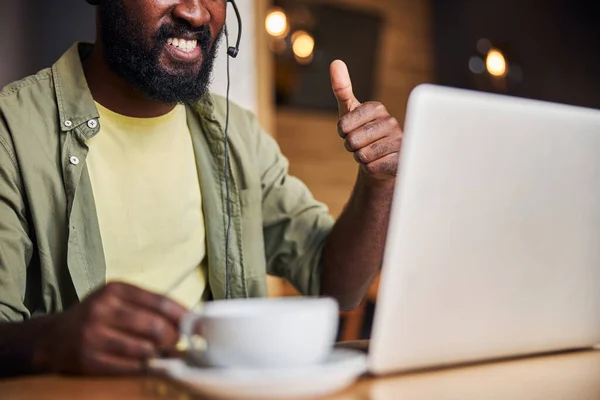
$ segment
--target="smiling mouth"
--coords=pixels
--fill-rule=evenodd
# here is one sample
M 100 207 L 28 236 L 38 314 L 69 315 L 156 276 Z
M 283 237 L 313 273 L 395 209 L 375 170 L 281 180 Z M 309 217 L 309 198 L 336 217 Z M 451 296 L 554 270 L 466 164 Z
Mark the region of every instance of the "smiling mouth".
M 170 38 L 167 40 L 167 44 L 185 52 L 192 52 L 197 46 L 197 40 L 188 40 L 180 38 Z
M 203 55 L 202 49 L 197 40 L 188 40 L 181 38 L 169 38 L 165 47 L 165 55 L 174 62 L 190 64 L 196 63 L 202 59 Z

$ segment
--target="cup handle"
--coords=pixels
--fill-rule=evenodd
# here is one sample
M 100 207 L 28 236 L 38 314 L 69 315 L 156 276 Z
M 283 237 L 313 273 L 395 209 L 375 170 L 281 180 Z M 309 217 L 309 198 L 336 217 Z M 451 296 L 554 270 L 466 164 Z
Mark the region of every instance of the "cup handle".
M 188 349 L 193 351 L 197 350 L 194 347 L 194 342 L 192 338 L 194 335 L 193 329 L 198 320 L 201 320 L 204 314 L 200 312 L 189 311 L 183 318 L 180 324 L 180 330 L 182 335 L 184 336 L 188 343 Z

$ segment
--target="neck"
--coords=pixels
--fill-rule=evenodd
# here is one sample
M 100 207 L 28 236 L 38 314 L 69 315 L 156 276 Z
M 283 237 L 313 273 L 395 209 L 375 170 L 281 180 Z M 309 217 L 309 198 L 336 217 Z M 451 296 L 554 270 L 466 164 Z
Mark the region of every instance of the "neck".
M 83 69 L 90 90 L 94 100 L 109 109 L 117 113 L 127 116 L 139 118 L 149 118 L 163 115 L 173 110 L 174 105 L 161 102 L 151 99 L 132 85 L 127 82 L 111 70 L 107 62 L 101 41 L 99 40 L 90 55 L 83 63 Z

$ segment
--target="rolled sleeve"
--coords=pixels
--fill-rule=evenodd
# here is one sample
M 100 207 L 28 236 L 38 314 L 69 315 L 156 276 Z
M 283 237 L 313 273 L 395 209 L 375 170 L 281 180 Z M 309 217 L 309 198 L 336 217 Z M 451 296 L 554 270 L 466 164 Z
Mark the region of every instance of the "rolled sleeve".
M 328 236 L 334 224 L 334 220 L 324 204 L 315 200 L 307 186 L 294 176 L 289 175 L 289 162 L 283 155 L 274 139 L 262 131 L 259 142 L 258 153 L 260 159 L 262 190 L 263 232 L 265 240 L 265 252 L 267 264 L 267 272 L 272 275 L 284 278 L 288 281 L 303 295 L 312 296 L 320 295 L 321 287 L 322 252 Z

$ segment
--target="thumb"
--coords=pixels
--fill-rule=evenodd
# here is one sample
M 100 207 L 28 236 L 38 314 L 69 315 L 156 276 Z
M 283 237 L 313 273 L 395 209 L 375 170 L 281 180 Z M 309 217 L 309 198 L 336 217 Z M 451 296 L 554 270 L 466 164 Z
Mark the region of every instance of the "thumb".
M 330 73 L 332 88 L 338 103 L 339 115 L 341 117 L 352 111 L 361 105 L 361 104 L 356 98 L 353 93 L 351 79 L 346 65 L 343 61 L 337 60 L 330 65 Z

